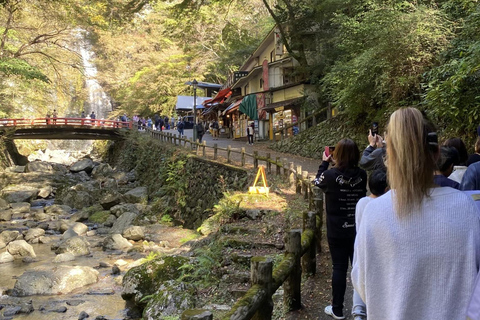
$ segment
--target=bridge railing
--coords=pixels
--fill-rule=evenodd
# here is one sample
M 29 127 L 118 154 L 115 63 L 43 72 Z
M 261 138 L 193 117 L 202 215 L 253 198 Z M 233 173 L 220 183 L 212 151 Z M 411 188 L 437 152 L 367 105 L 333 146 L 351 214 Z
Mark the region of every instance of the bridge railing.
M 133 122 L 125 122 L 112 120 L 100 119 L 74 118 L 20 118 L 16 119 L 0 119 L 0 127 L 34 127 L 57 126 L 92 126 L 96 127 L 119 128 L 127 128 L 131 129 L 133 126 Z

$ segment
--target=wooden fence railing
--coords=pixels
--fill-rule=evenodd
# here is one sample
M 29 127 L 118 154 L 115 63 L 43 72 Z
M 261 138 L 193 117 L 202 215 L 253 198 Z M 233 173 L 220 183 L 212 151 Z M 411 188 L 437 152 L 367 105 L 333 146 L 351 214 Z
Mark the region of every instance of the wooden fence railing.
M 314 275 L 316 271 L 316 253 L 321 251 L 323 219 L 323 195 L 320 189 L 313 186 L 308 178 L 308 172 L 302 170 L 301 166 L 295 166 L 293 162 L 287 164 L 286 160 L 281 161 L 278 157 L 274 160 L 269 155 L 261 156 L 256 151 L 252 154 L 246 153 L 244 148 L 240 151 L 234 150 L 229 146 L 225 148 L 219 148 L 215 143 L 213 147 L 206 145 L 206 142 L 200 143 L 184 137 L 178 137 L 174 134 L 156 131 L 146 128 L 147 132 L 154 138 L 173 145 L 182 146 L 194 151 L 198 156 L 207 157 L 206 148 L 213 149 L 212 160 L 219 160 L 219 152 L 226 152 L 225 158 L 228 163 L 232 164 L 231 157 L 232 152 L 241 154 L 240 166 L 246 166 L 245 158 L 252 158 L 255 170 L 259 165 L 259 160 L 266 163 L 267 172 L 285 176 L 295 187 L 297 194 L 304 194 L 304 199 L 308 201 L 311 211 L 304 214 L 303 223 L 303 231 L 298 229 L 291 230 L 286 238 L 286 250 L 282 260 L 274 270 L 272 259 L 264 257 L 252 257 L 251 262 L 251 287 L 244 296 L 238 300 L 223 320 L 267 320 L 272 318 L 273 304 L 272 296 L 279 287 L 283 285 L 284 291 L 284 297 L 283 302 L 287 310 L 298 310 L 301 306 L 301 284 L 302 272 Z M 204 310 L 187 310 L 182 315 L 181 320 L 198 319 L 198 314 L 206 315 L 201 319 L 212 319 L 211 312 Z M 276 170 L 271 170 L 273 165 Z

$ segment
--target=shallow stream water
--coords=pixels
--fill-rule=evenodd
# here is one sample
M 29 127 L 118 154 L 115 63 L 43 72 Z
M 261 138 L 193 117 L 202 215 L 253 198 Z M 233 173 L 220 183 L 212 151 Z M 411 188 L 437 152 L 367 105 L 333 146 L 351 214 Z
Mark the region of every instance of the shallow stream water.
M 90 244 L 91 255 L 87 256 L 77 257 L 73 261 L 54 263 L 55 253 L 51 249 L 51 244 L 31 244 L 37 256 L 34 262 L 28 263 L 17 261 L 0 264 L 0 288 L 2 292 L 0 299 L 0 305 L 11 305 L 16 306 L 31 301 L 34 309 L 33 313 L 13 315 L 13 319 L 45 320 L 68 319 L 77 319 L 82 311 L 86 312 L 91 320 L 103 315 L 106 319 L 134 319 L 135 317 L 126 316 L 129 310 L 126 306 L 126 302 L 121 297 L 121 276 L 112 275 L 112 267 L 100 268 L 100 261 L 112 265 L 119 259 L 129 262 L 133 262 L 126 254 L 114 255 L 104 252 L 99 244 L 103 238 L 99 236 L 86 237 Z M 44 296 L 10 297 L 6 294 L 7 290 L 13 288 L 17 277 L 21 276 L 25 271 L 37 268 L 53 268 L 58 265 L 87 266 L 95 268 L 99 273 L 99 281 L 95 284 L 80 288 L 71 293 L 62 295 Z M 26 230 L 21 220 L 14 220 L 10 222 L 1 222 L 0 231 L 7 230 Z M 61 234 L 49 236 L 60 240 Z M 0 313 L 3 314 L 4 308 Z

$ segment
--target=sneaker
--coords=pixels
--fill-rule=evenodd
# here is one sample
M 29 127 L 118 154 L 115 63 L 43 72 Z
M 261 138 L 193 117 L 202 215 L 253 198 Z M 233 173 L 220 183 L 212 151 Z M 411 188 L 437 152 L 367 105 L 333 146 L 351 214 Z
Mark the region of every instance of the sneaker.
M 345 316 L 339 316 L 335 315 L 333 311 L 333 307 L 331 305 L 327 306 L 324 310 L 325 314 L 326 314 L 334 318 L 335 319 L 345 319 Z

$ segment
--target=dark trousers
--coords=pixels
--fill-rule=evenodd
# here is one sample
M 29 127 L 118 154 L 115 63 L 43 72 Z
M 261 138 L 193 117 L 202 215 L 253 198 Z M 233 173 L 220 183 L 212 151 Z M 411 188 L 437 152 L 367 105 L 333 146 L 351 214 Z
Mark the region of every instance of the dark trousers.
M 253 139 L 254 141 L 253 136 L 254 135 L 247 135 L 248 137 L 248 142 L 249 144 L 253 144 Z
M 349 259 L 351 264 L 353 262 L 354 244 L 355 238 L 328 238 L 328 243 L 332 261 L 332 302 L 333 312 L 338 316 L 343 316 L 343 309 L 344 297 L 346 289 L 346 281 Z

